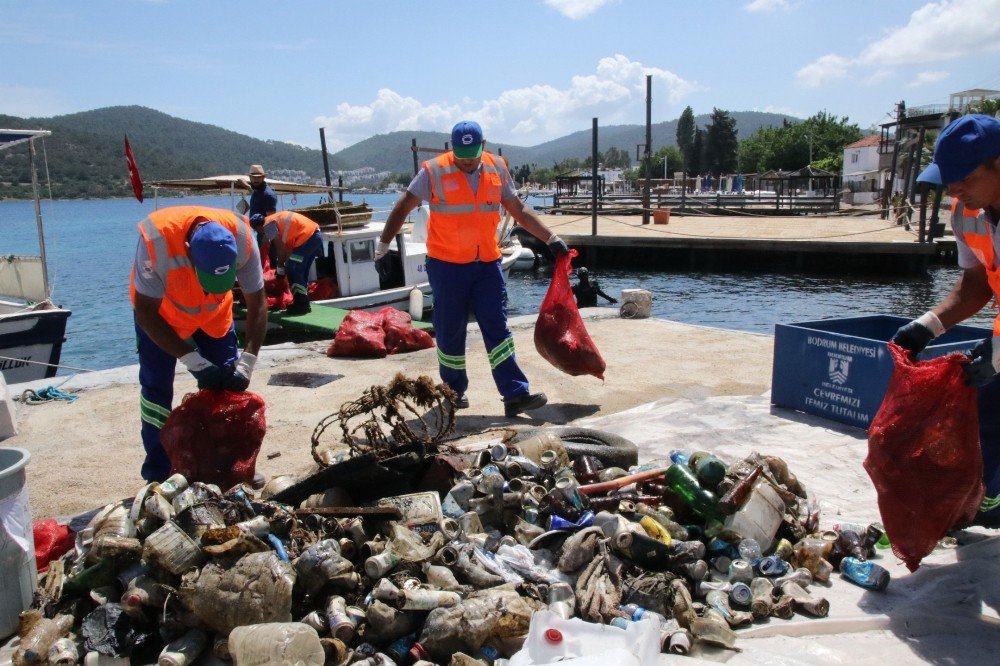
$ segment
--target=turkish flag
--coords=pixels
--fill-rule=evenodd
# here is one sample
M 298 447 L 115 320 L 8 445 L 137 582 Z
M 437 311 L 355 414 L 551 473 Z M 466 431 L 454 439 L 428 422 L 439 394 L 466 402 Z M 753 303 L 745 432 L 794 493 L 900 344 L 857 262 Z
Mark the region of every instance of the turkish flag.
M 130 180 L 136 199 L 141 203 L 143 202 L 143 183 L 137 166 L 126 133 L 125 138 L 125 154 Z

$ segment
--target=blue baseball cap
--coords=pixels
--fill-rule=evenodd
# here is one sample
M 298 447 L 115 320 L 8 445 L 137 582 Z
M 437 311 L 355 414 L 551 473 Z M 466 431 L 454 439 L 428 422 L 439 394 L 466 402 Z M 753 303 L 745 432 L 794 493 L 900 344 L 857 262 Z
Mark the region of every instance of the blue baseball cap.
M 970 114 L 955 120 L 942 131 L 936 142 L 933 161 L 917 178 L 918 182 L 947 185 L 963 180 L 977 168 L 988 161 L 1000 157 L 1000 121 L 991 116 L 980 114 Z
M 265 216 L 261 213 L 256 213 L 251 215 L 249 219 L 251 226 L 255 228 L 265 223 Z
M 456 157 L 462 159 L 466 159 L 477 158 L 481 156 L 483 151 L 483 135 L 482 130 L 479 124 L 473 121 L 461 121 L 455 125 L 452 131 L 451 140 L 453 151 Z
M 206 292 L 214 294 L 222 294 L 232 290 L 236 277 L 236 266 L 237 248 L 235 239 L 232 233 L 218 222 L 209 220 L 198 227 L 191 236 L 189 243 L 190 255 L 199 283 Z

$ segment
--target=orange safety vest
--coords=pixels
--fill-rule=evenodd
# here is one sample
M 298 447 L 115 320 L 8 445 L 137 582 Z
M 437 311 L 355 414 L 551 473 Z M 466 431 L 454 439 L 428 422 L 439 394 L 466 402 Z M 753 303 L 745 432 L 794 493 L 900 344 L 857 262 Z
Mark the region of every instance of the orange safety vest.
M 995 299 L 1000 299 L 1000 270 L 996 263 L 996 256 L 993 238 L 990 232 L 990 224 L 984 214 L 970 215 L 971 211 L 966 211 L 963 205 L 956 198 L 952 208 L 952 225 L 955 236 L 962 238 L 979 261 L 985 268 L 989 284 L 993 291 Z M 995 319 L 993 329 L 994 336 L 1000 335 L 1000 314 Z
M 224 294 L 206 294 L 199 283 L 189 255 L 187 245 L 188 231 L 196 221 L 214 220 L 231 231 L 236 239 L 237 252 L 236 267 L 243 267 L 252 252 L 253 236 L 246 218 L 225 210 L 201 206 L 177 206 L 155 211 L 138 223 L 140 233 L 145 242 L 152 261 L 152 269 L 165 284 L 165 292 L 158 312 L 182 339 L 189 338 L 198 328 L 215 338 L 224 336 L 233 324 L 232 306 L 233 298 L 231 291 Z M 131 301 L 135 305 L 134 267 L 130 282 Z
M 287 249 L 290 251 L 302 245 L 314 235 L 319 229 L 319 224 L 304 215 L 291 211 L 283 211 L 269 215 L 265 220 L 265 224 L 273 222 L 277 224 L 280 236 Z
M 422 164 L 428 169 L 431 185 L 430 215 L 428 224 L 427 255 L 433 258 L 454 263 L 469 263 L 476 260 L 495 261 L 502 255 L 495 235 L 500 221 L 500 210 L 503 181 L 497 159 L 491 153 L 483 152 L 479 183 L 476 194 L 472 192 L 466 174 L 455 165 L 454 153 L 450 151 Z

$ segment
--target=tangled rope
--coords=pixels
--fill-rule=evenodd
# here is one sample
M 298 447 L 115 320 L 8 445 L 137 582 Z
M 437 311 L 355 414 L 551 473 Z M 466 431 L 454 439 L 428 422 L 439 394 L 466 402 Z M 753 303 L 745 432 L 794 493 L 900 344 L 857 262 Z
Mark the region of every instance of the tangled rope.
M 64 392 L 52 386 L 48 386 L 37 390 L 31 389 L 24 390 L 17 399 L 24 404 L 29 405 L 35 405 L 56 400 L 63 400 L 71 403 L 78 399 L 79 395 L 72 395 Z
M 352 455 L 374 453 L 379 460 L 395 455 L 399 447 L 415 443 L 423 444 L 429 454 L 452 447 L 441 446 L 441 442 L 455 429 L 454 392 L 444 384 L 435 385 L 428 376 L 420 376 L 413 380 L 398 373 L 387 385 L 374 385 L 365 390 L 359 398 L 343 404 L 340 410 L 323 418 L 317 425 L 311 437 L 313 457 L 321 467 L 330 465 L 319 452 L 321 435 L 335 422 L 339 423 L 343 436 L 342 444 L 349 446 Z

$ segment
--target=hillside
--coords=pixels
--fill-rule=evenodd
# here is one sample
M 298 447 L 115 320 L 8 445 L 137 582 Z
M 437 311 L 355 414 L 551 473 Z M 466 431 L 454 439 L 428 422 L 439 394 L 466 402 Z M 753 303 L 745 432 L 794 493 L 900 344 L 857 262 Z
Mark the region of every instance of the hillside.
M 304 171 L 314 178 L 322 178 L 323 171 L 321 151 L 282 142 L 260 140 L 211 125 L 184 120 L 145 107 L 130 106 L 108 108 L 48 118 L 22 118 L 0 115 L 0 126 L 52 130 L 45 143 L 53 194 L 57 198 L 126 196 L 131 193 L 124 160 L 124 133 L 128 134 L 132 149 L 144 180 L 199 177 L 225 173 L 245 173 L 250 163 L 263 163 L 269 170 L 290 169 Z M 4 154 L 0 160 L 0 198 L 23 198 L 31 192 L 25 150 Z M 331 158 L 331 169 L 344 168 L 335 158 Z
M 181 119 L 141 106 L 118 106 L 47 118 L 22 118 L 0 115 L 0 127 L 46 129 L 54 132 L 45 142 L 53 194 L 57 198 L 95 198 L 131 195 L 123 153 L 123 136 L 127 133 L 144 180 L 203 177 L 223 173 L 244 173 L 251 163 L 262 163 L 270 171 L 285 169 L 302 171 L 317 181 L 323 177 L 322 152 L 278 141 L 261 140 L 207 124 Z M 403 131 L 374 136 L 331 155 L 330 170 L 373 167 L 377 170 L 411 175 L 413 168 L 411 142 L 415 137 L 420 147 L 443 148 L 450 137 L 445 132 Z M 566 158 L 586 158 L 591 152 L 591 137 L 589 128 L 531 147 L 499 144 L 510 165 L 550 166 Z M 30 197 L 30 182 L 25 149 L 0 154 L 0 199 Z M 599 127 L 599 148 L 603 151 L 616 146 L 634 157 L 636 145 L 644 142 L 644 128 L 641 124 Z M 754 112 L 733 112 L 739 139 L 746 138 L 762 126 L 777 126 L 786 120 L 795 122 L 799 119 L 777 114 Z M 675 144 L 676 120 L 653 124 L 653 149 Z M 696 116 L 696 123 L 703 128 L 710 117 L 706 114 Z M 422 152 L 420 161 L 431 156 Z
M 333 154 L 339 160 L 353 166 L 372 166 L 378 171 L 385 170 L 401 173 L 412 173 L 411 139 L 416 138 L 420 147 L 443 148 L 450 137 L 447 133 L 412 131 L 401 131 L 374 136 Z M 534 164 L 544 168 L 568 158 L 584 158 L 590 155 L 592 142 L 590 129 L 586 129 L 531 147 L 518 146 L 498 143 L 510 165 Z M 601 151 L 614 147 L 628 151 L 634 161 L 636 145 L 646 142 L 644 125 L 617 125 L 598 128 L 598 144 Z M 800 122 L 797 118 L 780 114 L 757 112 L 731 112 L 740 139 L 748 137 L 762 127 L 779 126 L 785 121 Z M 676 145 L 676 119 L 652 124 L 652 142 L 654 151 L 666 145 Z M 710 114 L 695 116 L 697 126 L 703 128 L 709 122 Z M 426 159 L 431 155 L 421 152 L 420 160 Z

